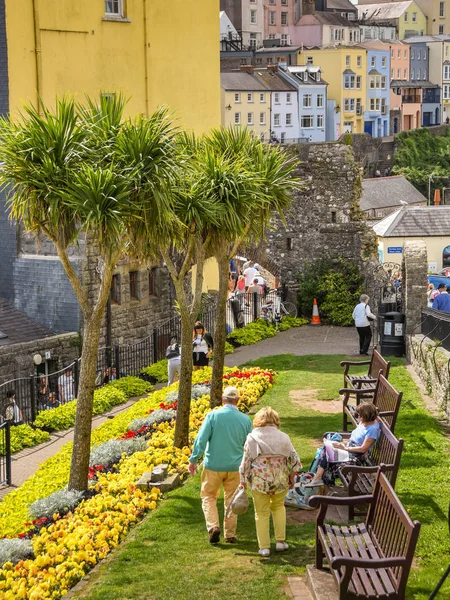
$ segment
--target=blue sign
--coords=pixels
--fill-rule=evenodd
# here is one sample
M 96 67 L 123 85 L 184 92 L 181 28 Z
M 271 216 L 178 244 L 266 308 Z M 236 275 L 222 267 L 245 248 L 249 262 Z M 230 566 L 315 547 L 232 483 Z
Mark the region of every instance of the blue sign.
M 387 254 L 396 253 L 402 253 L 402 247 L 388 247 L 387 252 L 389 253 Z

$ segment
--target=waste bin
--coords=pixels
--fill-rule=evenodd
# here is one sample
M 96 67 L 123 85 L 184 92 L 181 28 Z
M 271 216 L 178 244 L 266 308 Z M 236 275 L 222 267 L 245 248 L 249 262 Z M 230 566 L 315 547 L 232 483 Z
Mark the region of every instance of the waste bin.
M 385 356 L 401 356 L 405 355 L 405 316 L 403 313 L 392 311 L 385 314 L 380 314 L 378 318 L 379 320 L 379 330 L 381 354 Z
M 379 304 L 378 313 L 380 315 L 384 315 L 387 313 L 391 312 L 395 312 L 397 307 L 395 302 L 391 302 L 393 303 L 381 303 Z
M 240 300 L 238 298 L 234 298 L 230 303 L 235 323 L 235 328 L 241 328 L 245 325 L 245 321 Z

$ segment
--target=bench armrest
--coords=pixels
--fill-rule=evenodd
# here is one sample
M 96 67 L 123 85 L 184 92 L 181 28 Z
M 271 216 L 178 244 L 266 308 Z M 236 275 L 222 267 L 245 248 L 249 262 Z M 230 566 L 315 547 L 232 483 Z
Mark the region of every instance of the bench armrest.
M 333 505 L 342 506 L 353 506 L 355 505 L 371 503 L 373 499 L 372 495 L 351 497 L 317 496 L 319 495 L 309 497 L 309 505 L 316 508 L 320 505 L 320 510 L 316 522 L 316 526 L 321 526 L 324 522 L 328 507 Z
M 376 390 L 376 388 L 368 388 L 364 389 L 356 388 L 342 388 L 338 391 L 340 395 L 349 394 L 354 394 L 358 396 L 363 395 L 377 391 Z
M 376 559 L 368 559 L 345 557 L 336 557 L 331 560 L 331 567 L 336 570 L 342 567 L 360 568 L 373 569 L 377 569 L 393 567 L 403 567 L 407 566 L 407 561 L 405 557 L 395 557 Z
M 365 360 L 361 361 L 342 361 L 340 362 L 340 366 L 351 366 L 366 365 L 371 364 L 371 360 Z
M 338 470 L 345 476 L 349 473 L 354 474 L 363 473 L 361 474 L 368 473 L 375 473 L 379 470 L 379 466 L 370 466 L 350 465 L 345 465 Z

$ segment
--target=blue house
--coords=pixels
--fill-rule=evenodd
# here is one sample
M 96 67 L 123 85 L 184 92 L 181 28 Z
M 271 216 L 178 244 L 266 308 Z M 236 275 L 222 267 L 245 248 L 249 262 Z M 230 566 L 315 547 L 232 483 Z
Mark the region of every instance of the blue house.
M 383 49 L 367 44 L 362 44 L 367 50 L 367 94 L 366 105 L 364 113 L 364 131 L 375 138 L 386 136 L 390 134 L 389 126 L 390 104 L 390 53 L 388 49 Z
M 410 45 L 410 77 L 411 81 L 420 91 L 422 120 L 420 125 L 424 127 L 439 125 L 441 121 L 441 87 L 435 82 L 430 82 L 430 52 L 426 41 L 434 41 L 434 38 L 428 37 L 414 37 L 404 41 Z
M 300 137 L 306 139 L 311 142 L 321 142 L 328 141 L 326 135 L 327 125 L 326 121 L 327 113 L 327 89 L 328 83 L 323 80 L 321 76 L 322 71 L 319 67 L 310 65 L 304 66 L 294 66 L 280 65 L 279 74 L 298 89 Z

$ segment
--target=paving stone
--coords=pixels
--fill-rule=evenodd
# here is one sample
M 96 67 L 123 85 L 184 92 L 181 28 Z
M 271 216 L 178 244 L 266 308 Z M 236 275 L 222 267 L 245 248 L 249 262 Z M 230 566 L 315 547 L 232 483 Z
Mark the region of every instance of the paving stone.
M 312 600 L 312 596 L 310 591 L 307 586 L 304 578 L 297 576 L 288 576 L 288 582 L 291 594 L 292 594 L 293 600 Z
M 338 600 L 338 591 L 334 577 L 328 570 L 319 570 L 311 565 L 307 565 L 306 569 L 307 573 L 307 584 L 314 600 Z

